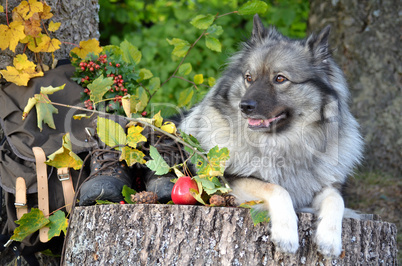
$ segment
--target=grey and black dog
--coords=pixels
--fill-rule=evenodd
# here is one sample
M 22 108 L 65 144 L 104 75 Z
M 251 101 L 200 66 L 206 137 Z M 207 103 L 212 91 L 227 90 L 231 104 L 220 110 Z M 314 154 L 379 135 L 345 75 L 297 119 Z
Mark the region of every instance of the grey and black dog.
M 334 61 L 328 46 L 329 26 L 317 34 L 302 40 L 292 40 L 282 35 L 274 28 L 265 29 L 259 17 L 255 14 L 252 36 L 243 46 L 241 50 L 231 58 L 226 70 L 201 103 L 194 107 L 181 123 L 180 128 L 198 139 L 204 149 L 208 150 L 214 146 L 227 147 L 230 152 L 230 158 L 226 165 L 225 174 L 238 201 L 262 200 L 271 217 L 271 239 L 284 252 L 296 252 L 299 246 L 296 211 L 308 208 L 317 214 L 318 222 L 315 234 L 315 241 L 324 256 L 339 256 L 342 250 L 341 234 L 342 230 L 342 218 L 346 215 L 358 217 L 358 215 L 346 210 L 339 190 L 362 157 L 363 142 L 358 130 L 358 125 L 348 108 L 349 93 L 345 79 L 341 70 Z

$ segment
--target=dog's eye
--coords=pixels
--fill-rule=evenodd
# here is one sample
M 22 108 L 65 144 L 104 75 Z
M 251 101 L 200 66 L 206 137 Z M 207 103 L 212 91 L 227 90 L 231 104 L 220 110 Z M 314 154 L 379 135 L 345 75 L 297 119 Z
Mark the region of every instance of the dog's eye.
M 278 83 L 282 83 L 288 80 L 287 78 L 281 75 L 277 75 L 275 78 L 275 82 Z
M 245 80 L 248 82 L 252 82 L 253 81 L 252 78 L 251 74 L 246 74 L 245 76 Z

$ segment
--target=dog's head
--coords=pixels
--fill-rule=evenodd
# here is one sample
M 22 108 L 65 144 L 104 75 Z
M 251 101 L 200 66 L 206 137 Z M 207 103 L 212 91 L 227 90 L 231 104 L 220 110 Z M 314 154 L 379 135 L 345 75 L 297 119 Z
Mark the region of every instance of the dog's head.
M 239 107 L 243 117 L 247 120 L 249 129 L 256 131 L 262 131 L 270 133 L 285 130 L 291 125 L 295 125 L 297 121 L 302 121 L 313 112 L 322 112 L 320 119 L 324 116 L 323 109 L 330 100 L 337 99 L 337 93 L 330 81 L 334 74 L 333 63 L 328 46 L 329 27 L 325 28 L 318 36 L 312 35 L 303 40 L 292 40 L 282 35 L 273 27 L 267 29 L 263 25 L 259 17 L 255 14 L 252 35 L 249 41 L 245 43 L 242 51 L 234 57 L 231 65 L 232 71 L 235 67 L 237 75 L 241 75 L 243 85 L 241 87 Z

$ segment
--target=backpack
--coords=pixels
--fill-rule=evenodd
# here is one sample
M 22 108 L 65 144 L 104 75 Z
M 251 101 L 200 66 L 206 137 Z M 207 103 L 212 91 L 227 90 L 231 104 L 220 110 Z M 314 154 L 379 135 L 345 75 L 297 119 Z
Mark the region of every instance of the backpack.
M 83 159 L 91 148 L 91 144 L 86 138 L 85 127 L 92 127 L 92 119 L 85 119 L 77 120 L 73 119 L 73 115 L 84 112 L 65 107 L 57 106 L 58 114 L 53 114 L 56 129 L 49 128 L 45 123 L 41 132 L 37 125 L 37 114 L 34 107 L 23 122 L 22 115 L 29 98 L 40 92 L 41 87 L 66 85 L 64 89 L 48 96 L 52 102 L 84 107 L 80 100 L 83 88 L 70 79 L 74 71 L 74 67 L 70 65 L 68 61 L 61 61 L 55 69 L 45 72 L 44 77 L 31 79 L 26 87 L 13 84 L 3 86 L 0 92 L 0 124 L 5 136 L 0 143 L 0 190 L 3 189 L 7 219 L 3 225 L 0 237 L 0 253 L 7 246 L 11 244 L 15 253 L 24 256 L 30 265 L 35 265 L 36 261 L 30 262 L 34 253 L 50 248 L 52 252 L 58 252 L 62 248 L 63 237 L 54 238 L 48 242 L 41 238 L 38 232 L 34 233 L 26 238 L 20 243 L 11 243 L 9 239 L 17 225 L 15 221 L 32 208 L 44 208 L 50 213 L 56 210 L 61 209 L 67 213 L 72 199 L 73 187 L 77 187 L 77 181 L 79 172 L 72 169 L 57 169 L 44 164 L 46 157 L 62 147 L 62 136 L 69 131 L 74 152 Z M 88 169 L 83 169 L 81 181 L 88 175 Z

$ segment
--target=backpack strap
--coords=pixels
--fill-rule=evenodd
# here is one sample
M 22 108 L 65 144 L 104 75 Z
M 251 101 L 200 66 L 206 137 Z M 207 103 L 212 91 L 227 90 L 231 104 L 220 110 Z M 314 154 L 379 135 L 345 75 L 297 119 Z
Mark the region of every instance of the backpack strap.
M 65 203 L 65 207 L 68 213 L 71 211 L 72 205 L 74 198 L 74 194 L 75 194 L 72 180 L 68 166 L 63 168 L 61 168 L 57 169 L 57 172 L 58 178 L 61 182 L 62 183 L 64 199 Z
M 45 164 L 46 156 L 42 148 L 38 147 L 33 147 L 32 149 L 35 156 L 36 163 L 36 167 L 38 192 L 38 209 L 42 211 L 45 217 L 49 216 L 49 199 L 48 186 L 47 165 Z M 39 232 L 39 238 L 42 243 L 48 242 L 48 235 L 49 227 L 42 227 Z
M 16 186 L 15 201 L 14 206 L 15 204 L 17 219 L 20 220 L 22 216 L 28 212 L 27 203 L 26 190 L 26 186 L 25 179 L 19 176 L 16 180 Z

